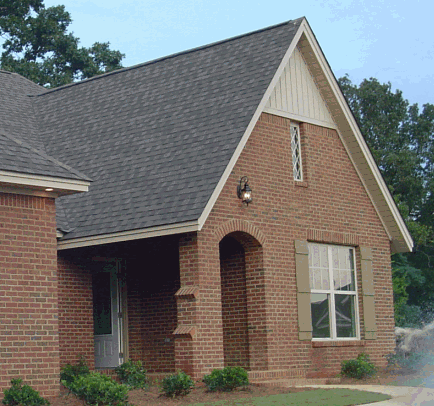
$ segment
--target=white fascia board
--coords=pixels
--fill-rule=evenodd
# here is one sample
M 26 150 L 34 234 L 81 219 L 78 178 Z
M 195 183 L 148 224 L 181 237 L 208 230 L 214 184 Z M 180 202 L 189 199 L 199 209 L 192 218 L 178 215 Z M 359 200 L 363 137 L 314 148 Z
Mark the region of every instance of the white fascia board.
M 264 110 L 267 102 L 278 81 L 294 50 L 304 30 L 304 25 L 306 24 L 306 20 L 304 19 L 297 31 L 276 72 L 254 114 L 234 153 L 225 170 L 207 204 L 199 219 L 199 231 L 201 230 L 205 223 L 220 194 L 230 175 L 260 116 Z
M 123 242 L 133 240 L 170 235 L 199 231 L 199 226 L 197 221 L 192 221 L 183 223 L 161 226 L 115 233 L 86 237 L 77 238 L 63 241 L 62 240 L 58 241 L 57 249 L 60 250 L 75 248 L 92 246 L 112 243 Z
M 3 185 L 5 189 L 11 188 L 28 190 L 30 195 L 32 191 L 36 192 L 50 188 L 54 189 L 53 194 L 59 196 L 67 194 L 82 192 L 87 192 L 90 185 L 90 181 L 85 181 L 72 179 L 68 179 L 38 175 L 33 175 L 29 174 L 4 171 L 0 171 L 0 189 Z
M 398 226 L 409 252 L 411 252 L 413 247 L 413 240 L 397 207 L 368 147 L 364 138 L 345 99 L 335 78 L 323 54 L 315 37 L 308 24 L 304 24 L 305 34 L 320 65 L 324 74 L 327 78 L 329 84 L 343 112 L 353 134 L 363 155 L 386 202 L 394 221 Z M 366 184 L 365 179 L 363 179 L 363 183 L 367 192 L 371 199 L 383 223 L 387 225 L 387 219 L 384 219 L 386 213 L 381 213 L 378 209 L 372 196 Z M 390 234 L 387 226 L 385 231 Z

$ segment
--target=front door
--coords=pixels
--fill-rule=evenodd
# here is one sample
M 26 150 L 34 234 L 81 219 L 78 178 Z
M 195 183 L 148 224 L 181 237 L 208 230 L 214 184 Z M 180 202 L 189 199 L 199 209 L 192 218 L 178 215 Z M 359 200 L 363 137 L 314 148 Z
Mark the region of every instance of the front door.
M 119 366 L 121 362 L 121 333 L 122 329 L 121 308 L 121 298 L 118 278 L 120 269 L 120 265 L 119 261 L 111 261 L 103 265 L 101 271 L 94 273 L 92 278 L 93 294 L 94 335 L 95 355 L 95 368 L 111 368 Z

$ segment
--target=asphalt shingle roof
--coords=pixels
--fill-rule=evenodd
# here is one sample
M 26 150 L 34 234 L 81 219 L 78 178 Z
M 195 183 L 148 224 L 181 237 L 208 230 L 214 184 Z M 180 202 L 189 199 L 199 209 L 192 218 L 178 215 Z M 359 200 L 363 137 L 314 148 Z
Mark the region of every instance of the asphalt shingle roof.
M 45 89 L 18 75 L 3 71 L 0 72 L 0 170 L 10 172 L 57 177 L 65 179 L 88 180 L 86 176 L 54 159 L 45 153 L 45 146 L 37 131 L 36 119 L 32 101 L 30 96 L 43 93 Z
M 202 213 L 249 123 L 293 38 L 302 18 L 235 38 L 126 69 L 36 95 L 32 99 L 38 122 L 37 127 L 47 153 L 90 177 L 93 181 L 88 193 L 66 196 L 59 199 L 71 230 L 64 239 L 85 237 L 197 220 Z

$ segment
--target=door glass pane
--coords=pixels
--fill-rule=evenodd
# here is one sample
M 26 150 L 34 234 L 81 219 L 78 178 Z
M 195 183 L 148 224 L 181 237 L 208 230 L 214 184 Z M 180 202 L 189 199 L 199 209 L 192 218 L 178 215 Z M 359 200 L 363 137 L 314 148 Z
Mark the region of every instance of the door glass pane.
M 335 294 L 336 320 L 336 325 L 337 337 L 343 338 L 347 338 L 356 337 L 355 312 L 355 295 L 349 295 Z
M 329 299 L 329 295 L 325 294 L 311 294 L 311 304 L 312 326 L 312 330 L 313 338 L 329 338 L 330 336 Z
M 112 334 L 112 322 L 111 317 L 112 313 L 111 304 L 111 295 L 110 284 L 111 274 L 108 272 L 102 272 L 93 275 L 92 279 L 93 295 L 93 304 L 94 326 L 94 334 L 97 335 Z

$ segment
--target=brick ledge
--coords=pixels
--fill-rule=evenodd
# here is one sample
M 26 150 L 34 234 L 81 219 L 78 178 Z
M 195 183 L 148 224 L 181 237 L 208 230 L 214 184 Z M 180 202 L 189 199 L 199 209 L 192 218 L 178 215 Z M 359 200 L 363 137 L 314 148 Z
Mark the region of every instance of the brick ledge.
M 359 340 L 355 341 L 312 341 L 312 348 L 333 347 L 364 347 L 365 345 L 365 341 Z

